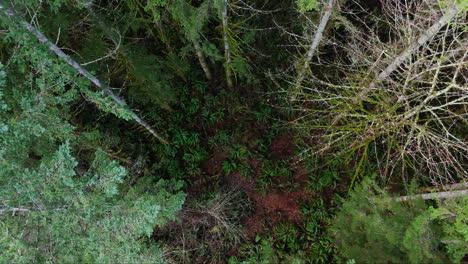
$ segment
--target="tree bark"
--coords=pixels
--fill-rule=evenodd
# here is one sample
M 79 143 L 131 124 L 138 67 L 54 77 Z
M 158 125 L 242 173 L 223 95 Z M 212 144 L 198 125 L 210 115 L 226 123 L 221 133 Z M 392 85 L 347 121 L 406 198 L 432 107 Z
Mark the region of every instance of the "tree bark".
M 186 37 L 191 41 L 193 45 L 201 66 L 204 72 L 207 79 L 211 81 L 212 77 L 211 73 L 207 64 L 202 50 L 199 43 L 198 39 L 191 34 L 189 29 L 188 29 L 184 27 Z M 186 17 L 190 19 L 191 15 L 187 7 L 185 0 L 180 0 L 180 3 L 183 9 L 183 12 Z
M 201 66 L 204 72 L 207 79 L 210 80 L 212 79 L 211 73 L 208 66 L 206 62 L 201 48 L 197 40 L 192 39 L 192 42 L 194 46 L 195 50 Z
M 417 199 L 429 200 L 432 199 L 443 199 L 457 197 L 467 196 L 468 194 L 468 190 L 457 190 L 459 191 L 454 191 L 440 192 L 432 193 L 420 194 L 408 196 L 404 196 L 393 198 L 392 199 L 393 201 L 398 202 L 407 201 Z
M 317 48 L 321 41 L 323 37 L 323 33 L 331 15 L 331 12 L 336 0 L 329 0 L 326 8 L 313 39 L 312 43 L 309 48 L 307 55 L 304 61 L 303 65 L 299 70 L 294 87 L 295 91 L 291 98 L 291 101 L 295 101 L 298 93 L 300 92 L 302 83 L 306 73 L 309 67 L 309 64 L 313 57 Z
M 161 142 L 165 144 L 169 144 L 169 142 L 162 137 L 147 123 L 143 120 L 132 110 L 128 106 L 123 99 L 114 94 L 111 89 L 100 82 L 100 80 L 95 77 L 82 67 L 77 62 L 67 55 L 59 48 L 54 44 L 47 39 L 39 30 L 35 29 L 32 25 L 21 19 L 21 22 L 27 30 L 35 36 L 40 42 L 45 44 L 53 52 L 61 59 L 74 68 L 83 76 L 93 83 L 98 87 L 103 90 L 119 105 L 130 112 L 133 116 L 135 121 L 142 126 L 154 136 Z M 6 9 L 3 13 L 10 17 L 17 17 L 16 12 L 11 8 Z M 8 8 L 7 6 L 2 2 L 0 2 L 0 10 Z
M 233 86 L 231 75 L 232 75 L 231 68 L 231 51 L 228 36 L 228 32 L 229 28 L 228 27 L 227 6 L 228 5 L 227 0 L 222 0 L 221 12 L 222 18 L 223 32 L 223 36 L 225 52 L 225 71 L 227 84 L 228 88 L 232 88 Z

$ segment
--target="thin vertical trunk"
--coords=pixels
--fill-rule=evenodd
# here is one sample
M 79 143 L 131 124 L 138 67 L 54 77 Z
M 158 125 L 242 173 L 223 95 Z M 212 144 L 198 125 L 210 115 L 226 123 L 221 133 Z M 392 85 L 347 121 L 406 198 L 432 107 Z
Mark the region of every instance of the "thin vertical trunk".
M 148 31 L 151 36 L 155 39 L 155 41 L 161 40 L 166 47 L 168 57 L 174 56 L 175 55 L 173 47 L 171 45 L 170 41 L 167 36 L 162 25 L 161 26 L 160 20 L 156 21 L 155 20 L 156 29 L 158 36 L 155 35 L 152 30 Z M 187 80 L 184 73 L 181 68 L 176 66 L 177 65 L 169 65 L 169 67 L 175 71 L 179 77 L 180 77 L 186 82 L 188 81 Z M 138 12 L 140 13 L 141 17 L 145 17 L 145 15 L 141 10 L 140 8 L 137 8 Z M 142 7 L 141 5 L 142 9 L 144 9 L 143 5 Z
M 185 34 L 187 38 L 191 41 L 193 45 L 201 66 L 204 72 L 207 79 L 210 80 L 212 79 L 212 76 L 208 66 L 205 59 L 203 52 L 199 43 L 199 40 L 196 38 L 189 32 L 190 30 L 184 27 L 185 29 Z M 180 0 L 181 5 L 183 9 L 184 16 L 188 19 L 190 19 L 191 15 L 188 9 L 187 8 L 185 0 Z
M 222 0 L 221 13 L 222 16 L 223 34 L 225 53 L 225 70 L 227 85 L 230 88 L 234 87 L 233 86 L 231 75 L 232 75 L 231 68 L 231 51 L 228 36 L 228 32 L 229 28 L 228 27 L 227 6 L 228 5 L 227 0 Z
M 128 111 L 132 114 L 135 121 L 142 126 L 154 136 L 161 142 L 165 144 L 169 144 L 169 142 L 163 138 L 133 111 L 126 104 L 123 99 L 114 94 L 110 88 L 102 84 L 99 79 L 98 79 L 82 67 L 75 61 L 67 55 L 59 48 L 51 42 L 39 31 L 32 26 L 32 25 L 21 19 L 21 22 L 29 32 L 31 32 L 40 42 L 44 44 L 61 59 L 74 68 L 83 76 L 93 83 L 98 87 L 103 90 L 119 105 Z M 10 17 L 17 17 L 16 12 L 10 8 L 3 13 Z M 0 1 L 0 10 L 4 9 L 7 7 Z
M 323 33 L 326 26 L 330 18 L 332 9 L 334 4 L 336 0 L 329 0 L 326 8 L 313 39 L 312 43 L 309 48 L 307 55 L 302 66 L 299 70 L 296 80 L 294 90 L 295 88 L 295 94 L 292 94 L 291 101 L 294 101 L 301 89 L 301 85 L 308 69 L 309 69 L 309 64 L 313 57 L 317 48 L 321 41 L 323 37 Z
M 116 46 L 120 45 L 120 40 L 121 36 L 120 32 L 114 29 L 107 25 L 107 23 L 95 12 L 91 6 L 91 3 L 85 5 L 89 12 L 99 25 L 103 31 L 111 40 Z M 128 53 L 126 52 L 124 48 L 118 47 L 119 53 L 121 55 L 127 59 L 127 60 L 131 60 Z M 169 111 L 173 111 L 172 110 L 169 104 L 165 101 L 164 101 L 159 105 L 163 108 Z M 178 74 L 181 75 L 182 78 L 185 82 L 186 80 L 183 74 Z
M 204 72 L 207 79 L 210 80 L 212 79 L 211 73 L 207 64 L 201 48 L 197 40 L 192 39 L 192 42 L 194 46 L 195 50 L 201 66 Z

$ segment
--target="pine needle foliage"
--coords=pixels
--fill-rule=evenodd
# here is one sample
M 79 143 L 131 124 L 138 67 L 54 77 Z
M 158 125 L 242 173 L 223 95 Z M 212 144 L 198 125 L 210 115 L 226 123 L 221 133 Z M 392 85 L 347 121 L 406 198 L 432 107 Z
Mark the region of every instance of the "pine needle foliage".
M 185 195 L 179 191 L 180 183 L 161 180 L 154 185 L 154 192 L 139 192 L 136 184 L 129 186 L 122 185 L 127 175 L 126 170 L 99 148 L 89 160 L 75 158 L 85 138 L 78 140 L 79 134 L 74 134 L 75 128 L 68 122 L 72 117 L 72 105 L 80 100 L 80 93 L 103 109 L 123 119 L 134 118 L 102 93 L 91 90 L 88 81 L 77 76 L 74 70 L 50 54 L 45 47 L 39 45 L 22 29 L 2 16 L 0 22 L 10 28 L 5 40 L 14 41 L 21 47 L 5 68 L 0 70 L 0 183 L 0 230 L 1 234 L 0 245 L 0 263 L 92 263 L 159 263 L 163 260 L 156 244 L 149 239 L 155 226 L 164 224 L 175 216 L 175 212 L 181 208 Z

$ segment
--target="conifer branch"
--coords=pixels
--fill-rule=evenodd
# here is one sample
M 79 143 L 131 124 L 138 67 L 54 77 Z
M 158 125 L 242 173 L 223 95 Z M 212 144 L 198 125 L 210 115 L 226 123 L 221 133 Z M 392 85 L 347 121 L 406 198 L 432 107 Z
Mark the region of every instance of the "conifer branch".
M 222 0 L 221 7 L 221 11 L 223 30 L 223 36 L 225 52 L 225 58 L 226 62 L 225 66 L 226 78 L 228 88 L 232 88 L 233 86 L 231 75 L 231 59 L 232 61 L 231 54 L 231 48 L 229 43 L 228 34 L 229 27 L 228 26 L 227 7 L 228 5 L 227 0 Z
M 90 73 L 85 69 L 78 63 L 65 53 L 53 43 L 46 38 L 41 32 L 25 21 L 20 17 L 19 18 L 21 22 L 27 30 L 35 36 L 40 42 L 44 44 L 61 59 L 78 71 L 82 76 L 86 78 L 108 94 L 116 103 L 128 111 L 133 115 L 133 119 L 142 126 L 161 142 L 167 145 L 169 142 L 159 135 L 147 122 L 143 120 L 132 110 L 128 106 L 123 99 L 116 95 L 109 87 L 105 85 L 98 79 Z M 12 17 L 18 17 L 15 11 L 11 8 L 7 8 L 7 5 L 0 1 L 0 10 L 6 9 L 4 12 L 7 16 Z
M 421 191 L 426 192 L 430 192 L 435 190 L 439 191 L 443 190 L 444 191 L 455 190 L 468 189 L 468 182 L 463 182 L 465 183 L 459 183 L 447 185 L 443 185 L 435 187 L 430 187 L 420 188 Z
M 204 72 L 207 79 L 209 80 L 213 79 L 209 68 L 207 64 L 201 47 L 198 39 L 195 37 L 193 35 L 190 31 L 190 29 L 184 26 L 185 34 L 187 38 L 191 41 L 193 45 L 201 66 Z M 180 3 L 183 9 L 184 17 L 188 18 L 191 16 L 186 4 L 185 0 L 180 0 Z M 172 13 L 170 9 L 169 12 L 171 12 Z

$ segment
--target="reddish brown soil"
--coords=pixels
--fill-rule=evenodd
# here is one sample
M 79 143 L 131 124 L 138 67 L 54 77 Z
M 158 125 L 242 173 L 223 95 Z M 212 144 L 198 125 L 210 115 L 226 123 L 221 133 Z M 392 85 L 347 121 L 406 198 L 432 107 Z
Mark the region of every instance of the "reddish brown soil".
M 215 175 L 220 174 L 223 172 L 222 167 L 222 163 L 229 155 L 230 154 L 226 151 L 222 151 L 221 149 L 215 149 L 212 156 L 206 161 L 202 164 L 201 168 L 204 170 L 207 175 Z
M 293 176 L 294 183 L 298 183 L 300 187 L 293 191 L 288 192 L 278 187 L 271 187 L 265 194 L 257 190 L 257 177 L 262 173 L 263 165 L 259 156 L 255 155 L 246 161 L 253 169 L 253 173 L 247 177 L 242 176 L 240 172 L 236 172 L 224 178 L 229 185 L 238 185 L 253 204 L 253 212 L 242 219 L 245 229 L 245 234 L 248 239 L 254 239 L 256 235 L 271 229 L 277 224 L 282 221 L 290 221 L 299 224 L 301 220 L 300 206 L 302 202 L 310 201 L 312 194 L 302 186 L 307 186 L 307 181 L 309 176 L 307 170 L 299 166 L 294 167 L 296 172 Z M 199 179 L 194 179 L 190 189 L 193 190 L 195 197 L 197 192 L 202 192 L 203 185 L 210 185 L 211 180 L 206 180 L 223 175 L 222 162 L 228 158 L 230 152 L 220 149 L 214 149 L 212 155 L 202 166 L 204 176 Z M 281 159 L 287 159 L 294 155 L 294 138 L 290 135 L 281 135 L 274 139 L 270 147 L 270 150 L 274 158 Z M 242 143 L 247 143 L 251 148 L 255 149 L 255 139 L 259 137 L 261 133 L 255 128 L 259 125 L 252 123 L 241 139 Z M 237 247 L 225 253 L 229 256 L 237 255 Z M 276 181 L 286 180 L 278 177 Z M 192 216 L 191 219 L 197 219 L 197 217 Z
M 247 161 L 249 165 L 253 168 L 254 168 L 255 175 L 257 175 L 261 173 L 262 171 L 263 165 L 260 161 L 258 157 L 253 157 Z
M 215 182 L 218 177 L 223 174 L 222 163 L 228 156 L 228 152 L 220 149 L 215 149 L 211 157 L 201 165 L 201 168 L 203 173 L 199 175 L 187 175 L 187 179 L 191 181 L 188 189 L 186 191 L 187 195 L 187 199 L 190 199 L 192 197 L 196 197 L 202 193 L 209 190 L 216 188 Z
M 249 239 L 253 239 L 255 235 L 273 227 L 280 221 L 291 221 L 297 223 L 301 223 L 300 203 L 310 200 L 312 194 L 302 188 L 296 190 L 288 193 L 278 189 L 273 189 L 264 195 L 263 195 L 255 189 L 256 179 L 243 177 L 240 173 L 234 173 L 230 176 L 233 181 L 243 185 L 247 196 L 254 204 L 254 211 L 252 215 L 244 218 L 243 220 L 246 230 L 246 237 Z M 307 176 L 304 170 L 297 170 L 303 173 L 296 173 L 300 184 L 305 179 L 304 175 Z M 261 170 L 261 166 L 255 159 L 249 162 L 252 166 L 258 170 Z
M 227 258 L 234 256 L 236 256 L 238 254 L 239 246 L 237 246 L 231 249 L 226 253 L 226 257 L 229 257 Z
M 292 136 L 290 135 L 281 135 L 283 136 L 279 136 L 272 141 L 270 149 L 274 155 L 276 157 L 282 159 L 291 156 L 293 152 L 294 148 L 294 140 Z
M 250 148 L 255 149 L 256 149 L 257 145 L 258 144 L 254 141 L 259 138 L 260 138 L 262 134 L 262 130 L 261 128 L 266 126 L 266 124 L 260 124 L 255 121 L 252 121 L 248 122 L 248 125 L 245 131 L 240 140 L 240 141 L 247 144 Z

